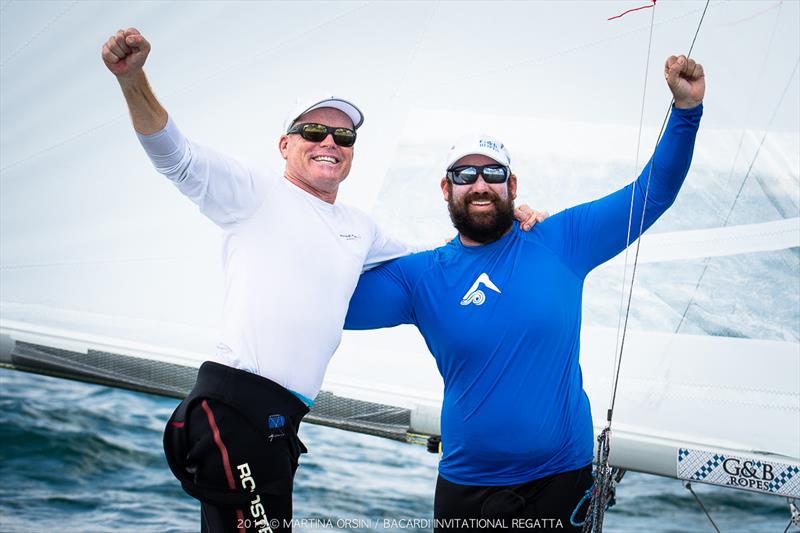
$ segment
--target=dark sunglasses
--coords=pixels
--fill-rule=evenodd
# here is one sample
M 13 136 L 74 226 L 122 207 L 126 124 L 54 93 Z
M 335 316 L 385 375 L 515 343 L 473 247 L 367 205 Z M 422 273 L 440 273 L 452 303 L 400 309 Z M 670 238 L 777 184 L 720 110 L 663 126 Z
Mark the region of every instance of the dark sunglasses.
M 334 143 L 342 147 L 352 147 L 356 140 L 356 132 L 351 129 L 339 127 L 329 127 L 322 124 L 314 123 L 302 123 L 292 126 L 287 132 L 287 134 L 298 134 L 304 139 L 308 141 L 317 143 L 322 142 L 329 134 L 333 135 Z
M 508 167 L 496 164 L 491 165 L 477 166 L 478 165 L 460 166 L 449 169 L 445 176 L 455 184 L 460 185 L 466 185 L 475 183 L 480 174 L 486 183 L 495 184 L 503 183 L 508 179 L 510 172 Z

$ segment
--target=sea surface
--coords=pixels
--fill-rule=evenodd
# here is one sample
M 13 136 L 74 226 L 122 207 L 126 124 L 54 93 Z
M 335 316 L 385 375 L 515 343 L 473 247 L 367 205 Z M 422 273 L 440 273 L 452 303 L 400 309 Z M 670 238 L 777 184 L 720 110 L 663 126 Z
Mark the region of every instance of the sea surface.
M 0 532 L 186 532 L 199 530 L 199 503 L 184 494 L 168 468 L 162 452 L 161 431 L 177 400 L 107 387 L 0 369 Z M 301 437 L 312 452 L 302 457 L 296 479 L 294 502 L 297 531 L 429 531 L 438 457 L 418 446 L 306 424 L 301 427 Z M 714 532 L 713 527 L 688 490 L 678 480 L 628 473 L 617 490 L 617 505 L 606 514 L 605 532 Z M 722 532 L 784 532 L 789 522 L 789 508 L 784 499 L 696 484 L 693 488 Z

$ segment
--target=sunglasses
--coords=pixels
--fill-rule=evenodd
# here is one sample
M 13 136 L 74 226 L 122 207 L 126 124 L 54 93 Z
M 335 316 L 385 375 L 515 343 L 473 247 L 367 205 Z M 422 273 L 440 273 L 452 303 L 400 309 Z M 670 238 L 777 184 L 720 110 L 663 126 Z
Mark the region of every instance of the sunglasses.
M 298 134 L 305 140 L 316 143 L 322 142 L 330 133 L 333 137 L 335 144 L 342 147 L 352 147 L 356 140 L 356 132 L 351 129 L 339 127 L 329 127 L 322 124 L 314 123 L 301 123 L 293 126 L 287 131 L 287 134 Z
M 508 178 L 510 174 L 509 168 L 505 166 L 497 164 L 478 166 L 476 165 L 460 166 L 449 169 L 445 176 L 455 184 L 460 185 L 466 185 L 475 183 L 479 175 L 482 175 L 485 182 L 491 184 L 495 184 L 504 183 Z

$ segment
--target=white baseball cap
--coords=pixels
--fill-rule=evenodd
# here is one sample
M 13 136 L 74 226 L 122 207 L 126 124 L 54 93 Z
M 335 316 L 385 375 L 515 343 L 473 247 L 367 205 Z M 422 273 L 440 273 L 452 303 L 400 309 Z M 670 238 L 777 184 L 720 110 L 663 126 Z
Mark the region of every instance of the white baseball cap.
M 492 136 L 484 134 L 477 134 L 464 138 L 452 146 L 447 154 L 446 167 L 447 171 L 460 159 L 468 155 L 476 154 L 487 156 L 503 166 L 510 167 L 511 159 L 511 154 L 502 142 Z
M 348 101 L 334 96 L 324 96 L 305 100 L 298 102 L 284 122 L 284 132 L 288 131 L 299 117 L 313 110 L 321 108 L 333 108 L 341 111 L 347 115 L 353 123 L 354 129 L 358 129 L 363 124 L 364 118 L 363 114 L 355 105 Z

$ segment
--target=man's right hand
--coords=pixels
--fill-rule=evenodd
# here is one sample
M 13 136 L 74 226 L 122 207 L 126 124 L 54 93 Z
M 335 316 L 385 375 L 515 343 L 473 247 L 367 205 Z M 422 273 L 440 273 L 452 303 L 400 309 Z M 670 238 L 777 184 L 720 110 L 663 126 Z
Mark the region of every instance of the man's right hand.
M 115 35 L 111 36 L 102 48 L 102 57 L 105 64 L 112 73 L 119 78 L 127 78 L 140 73 L 151 48 L 150 43 L 134 28 L 129 28 L 125 30 L 118 30 Z
M 135 130 L 139 133 L 147 135 L 157 132 L 164 128 L 168 121 L 168 114 L 158 101 L 149 85 L 143 67 L 151 48 L 150 44 L 134 27 L 116 32 L 102 47 L 102 58 L 106 66 L 116 77 L 127 103 Z

